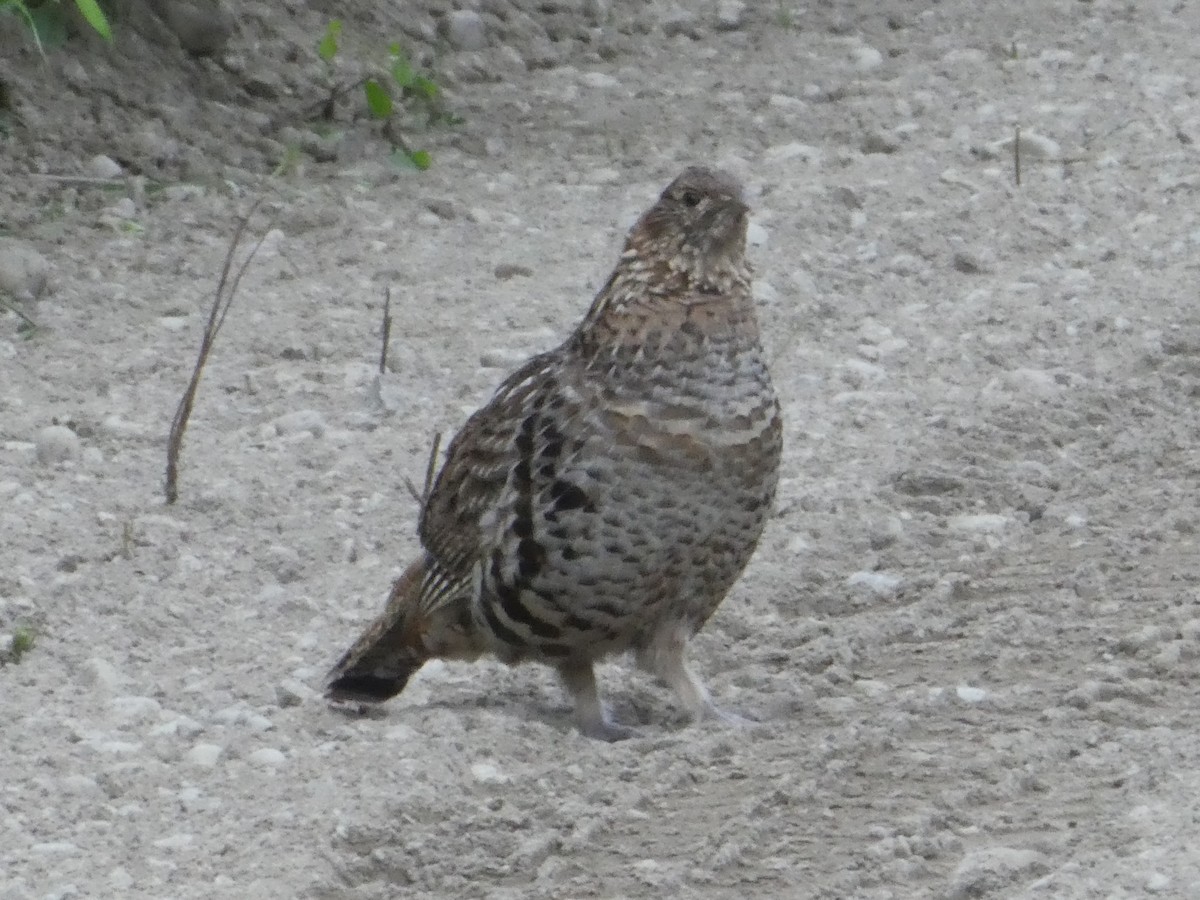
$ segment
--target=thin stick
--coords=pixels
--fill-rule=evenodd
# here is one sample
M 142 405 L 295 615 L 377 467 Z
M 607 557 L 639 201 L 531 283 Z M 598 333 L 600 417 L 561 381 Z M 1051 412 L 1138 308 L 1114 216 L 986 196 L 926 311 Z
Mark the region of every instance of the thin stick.
M 1021 187 L 1021 172 L 1020 149 L 1020 127 L 1018 124 L 1015 128 L 1013 147 L 1013 153 L 1015 180 L 1016 186 Z
M 422 502 L 426 502 L 430 496 L 436 474 L 438 456 L 440 449 L 440 445 L 442 436 L 441 432 L 436 432 L 433 441 L 427 465 Z
M 387 357 L 389 345 L 392 322 L 392 318 L 390 314 L 390 286 L 385 288 L 385 303 L 383 311 L 382 332 L 382 344 L 379 361 L 379 374 L 385 374 L 387 365 Z
M 441 440 L 441 432 L 437 432 L 434 436 L 427 466 L 423 492 L 418 492 L 415 485 L 410 478 L 405 477 L 405 484 L 411 495 L 423 511 L 427 503 L 432 490 L 436 472 Z
M 110 178 L 105 177 L 64 174 L 32 173 L 25 176 L 31 179 L 56 182 L 120 186 L 125 183 L 125 176 L 119 176 Z
M 224 261 L 207 322 L 202 335 L 198 356 L 190 379 L 175 413 L 168 440 L 165 488 L 166 504 L 171 505 L 177 501 L 178 464 L 183 439 L 193 407 L 204 367 L 246 270 L 262 245 L 274 222 L 274 217 L 237 270 L 231 282 L 229 278 L 236 252 L 251 218 L 264 201 L 261 196 L 238 223 L 232 238 Z

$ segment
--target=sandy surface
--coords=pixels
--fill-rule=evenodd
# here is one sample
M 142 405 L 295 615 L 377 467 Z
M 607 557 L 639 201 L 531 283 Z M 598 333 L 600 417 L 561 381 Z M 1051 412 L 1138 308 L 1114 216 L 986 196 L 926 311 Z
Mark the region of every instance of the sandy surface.
M 66 90 L 78 61 L 11 55 L 2 66 L 25 115 L 0 138 L 0 283 L 31 295 L 32 336 L 12 312 L 0 314 L 0 634 L 35 629 L 35 649 L 0 673 L 0 898 L 536 897 L 1093 898 L 1200 896 L 1200 554 L 1197 549 L 1200 316 L 1196 313 L 1198 9 L 1168 2 L 935 3 L 815 3 L 791 12 L 766 2 L 723 31 L 709 8 L 683 24 L 666 6 L 610 13 L 638 27 L 578 28 L 559 45 L 520 43 L 441 58 L 463 125 L 419 135 L 436 159 L 426 174 L 396 172 L 375 127 L 343 112 L 340 156 L 269 176 L 288 137 L 261 138 L 262 127 L 313 100 L 280 74 L 278 101 L 233 88 L 236 71 L 131 39 L 124 54 L 83 44 L 93 93 Z M 322 674 L 375 611 L 416 545 L 407 477 L 420 482 L 432 433 L 453 431 L 522 357 L 553 345 L 587 309 L 634 215 L 689 161 L 723 164 L 750 185 L 760 314 L 786 416 L 784 470 L 777 510 L 754 562 L 697 643 L 697 663 L 721 703 L 763 721 L 755 730 L 686 726 L 667 693 L 622 662 L 603 668 L 603 687 L 620 717 L 642 725 L 644 737 L 610 747 L 579 737 L 552 676 L 537 667 L 431 665 L 381 717 L 345 718 L 316 696 Z M 179 505 L 162 503 L 165 433 L 188 374 L 234 218 L 266 184 L 280 218 L 247 276 L 207 372 L 186 444 Z M 249 69 L 287 73 L 289 46 L 309 52 L 325 13 L 294 2 L 277 34 L 258 5 L 228 45 Z M 91 172 L 95 153 L 148 176 L 146 184 L 73 184 L 40 176 Z M 391 373 L 376 381 L 383 289 L 392 288 Z M 1022 181 L 1015 185 L 1011 141 L 1022 127 Z M 104 82 L 136 64 L 163 76 Z M 389 31 L 382 14 L 355 24 Z

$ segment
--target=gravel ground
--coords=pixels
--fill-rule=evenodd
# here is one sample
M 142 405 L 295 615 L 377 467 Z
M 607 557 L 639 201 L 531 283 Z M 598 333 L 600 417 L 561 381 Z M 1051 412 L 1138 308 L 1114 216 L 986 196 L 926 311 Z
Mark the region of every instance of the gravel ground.
M 486 2 L 451 16 L 445 3 L 360 11 L 345 21 L 345 79 L 370 70 L 368 36 L 400 34 L 443 83 L 461 124 L 410 133 L 435 159 L 424 174 L 396 169 L 381 131 L 347 100 L 314 132 L 302 114 L 329 91 L 312 48 L 331 10 L 299 1 L 239 6 L 215 56 L 189 57 L 158 18 L 137 18 L 114 50 L 81 37 L 43 64 L 6 31 L 0 73 L 15 103 L 0 119 L 0 539 L 0 898 L 539 897 L 1096 898 L 1200 896 L 1200 553 L 1197 548 L 1200 315 L 1196 314 L 1198 9 L 1186 4 L 1061 0 L 702 5 Z M 634 216 L 686 162 L 724 165 L 749 184 L 760 313 L 785 413 L 785 457 L 778 506 L 754 562 L 696 644 L 696 662 L 720 703 L 763 721 L 753 729 L 687 725 L 668 693 L 623 662 L 603 667 L 602 684 L 621 720 L 642 724 L 642 738 L 607 746 L 579 737 L 552 676 L 538 667 L 431 665 L 380 715 L 348 719 L 317 696 L 323 672 L 382 604 L 390 582 L 414 551 L 416 507 L 404 479 L 422 480 L 432 434 L 453 431 L 521 358 L 554 345 L 588 308 Z M 269 236 L 247 273 L 205 376 L 185 447 L 178 505 L 162 503 L 165 433 L 189 373 L 234 222 L 264 188 L 270 199 L 250 227 Z M 390 372 L 377 376 L 384 288 L 392 290 Z M 33 630 L 34 648 L 14 661 L 13 638 Z

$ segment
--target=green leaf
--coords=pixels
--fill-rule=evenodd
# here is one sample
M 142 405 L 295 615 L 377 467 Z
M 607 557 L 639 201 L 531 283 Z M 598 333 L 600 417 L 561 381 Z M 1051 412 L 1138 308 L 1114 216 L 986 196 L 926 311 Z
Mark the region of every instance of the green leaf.
M 75 0 L 76 6 L 85 19 L 98 34 L 108 41 L 112 41 L 112 32 L 106 16 L 95 0 Z
M 334 19 L 328 23 L 325 34 L 318 45 L 318 54 L 323 61 L 330 62 L 335 57 L 339 49 L 338 39 L 342 31 L 342 21 Z
M 393 45 L 394 52 L 390 53 L 392 65 L 391 72 L 393 78 L 400 87 L 407 88 L 412 85 L 416 76 L 408 60 L 400 50 L 398 45 Z
M 432 162 L 431 156 L 427 151 L 421 150 L 408 152 L 400 148 L 395 148 L 390 156 L 391 160 L 396 167 L 423 170 L 429 169 Z
M 41 5 L 29 8 L 30 18 L 35 39 L 40 47 L 56 48 L 65 44 L 68 37 L 65 17 L 60 7 L 56 4 L 47 4 Z
M 393 102 L 386 90 L 377 82 L 373 79 L 368 79 L 364 84 L 364 90 L 368 107 L 373 117 L 380 119 L 387 119 L 393 113 Z
M 10 11 L 24 20 L 27 28 L 33 38 L 39 54 L 44 55 L 44 50 L 41 44 L 35 23 L 29 10 L 23 0 L 0 0 L 0 11 Z
M 430 79 L 423 76 L 417 76 L 412 80 L 411 89 L 427 100 L 435 100 L 439 91 L 437 84 Z

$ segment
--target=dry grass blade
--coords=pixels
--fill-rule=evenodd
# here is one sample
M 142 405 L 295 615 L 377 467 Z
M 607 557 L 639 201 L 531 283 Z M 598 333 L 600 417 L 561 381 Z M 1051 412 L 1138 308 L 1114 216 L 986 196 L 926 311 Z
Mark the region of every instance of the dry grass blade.
M 390 286 L 385 289 L 385 303 L 383 311 L 382 330 L 382 344 L 379 361 L 379 372 L 381 375 L 386 373 L 387 355 L 389 346 L 392 322 L 392 318 L 390 312 Z
M 423 490 L 419 492 L 411 479 L 405 477 L 405 484 L 411 495 L 423 511 L 432 489 L 437 470 L 437 464 L 442 434 L 438 431 L 434 436 L 428 461 Z
M 1020 153 L 1021 133 L 1020 126 L 1016 125 L 1014 133 L 1013 148 L 1013 158 L 1015 182 L 1016 186 L 1020 187 L 1022 182 L 1021 161 Z
M 174 415 L 168 440 L 165 488 L 166 504 L 171 505 L 177 501 L 178 464 L 183 440 L 204 368 L 245 272 L 261 247 L 274 222 L 274 217 L 230 280 L 230 274 L 233 269 L 235 255 L 251 219 L 263 202 L 261 196 L 238 223 L 229 245 L 201 341 L 198 356 L 190 379 Z

